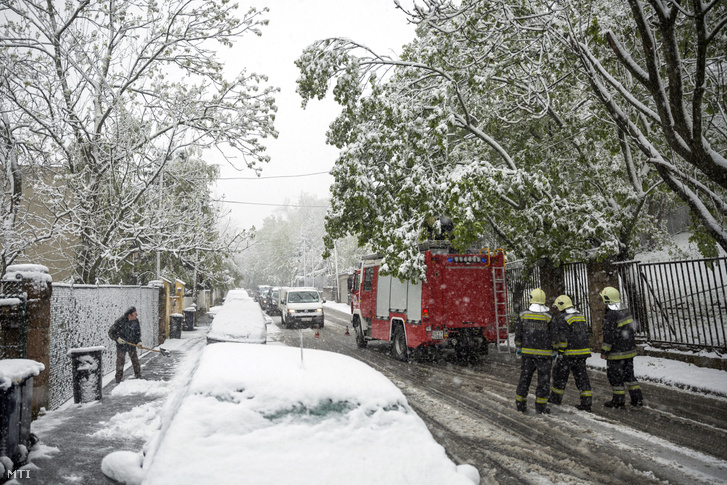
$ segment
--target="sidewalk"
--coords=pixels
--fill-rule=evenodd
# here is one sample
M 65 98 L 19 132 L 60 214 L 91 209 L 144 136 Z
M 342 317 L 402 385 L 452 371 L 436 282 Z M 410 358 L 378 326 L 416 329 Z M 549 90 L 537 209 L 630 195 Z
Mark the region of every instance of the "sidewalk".
M 114 483 L 101 472 L 101 464 L 104 457 L 111 452 L 123 450 L 139 452 L 161 423 L 162 409 L 165 399 L 173 389 L 171 382 L 180 370 L 180 363 L 188 353 L 193 353 L 204 346 L 207 326 L 200 326 L 193 331 L 183 332 L 182 339 L 168 340 L 161 346 L 170 352 L 169 358 L 157 352 L 148 352 L 140 357 L 142 373 L 142 379 L 136 381 L 130 368 L 125 369 L 124 379 L 118 386 L 114 381 L 112 372 L 103 378 L 112 381 L 103 387 L 103 401 L 83 404 L 68 403 L 57 410 L 48 412 L 31 423 L 31 431 L 38 436 L 39 442 L 30 453 L 29 462 L 23 469 L 28 471 L 5 484 L 84 485 L 94 485 Z

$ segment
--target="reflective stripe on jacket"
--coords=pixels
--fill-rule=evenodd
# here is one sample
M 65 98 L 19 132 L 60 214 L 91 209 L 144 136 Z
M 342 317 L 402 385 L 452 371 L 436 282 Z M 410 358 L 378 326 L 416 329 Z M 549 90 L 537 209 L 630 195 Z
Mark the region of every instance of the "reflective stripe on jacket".
M 541 312 L 528 310 L 520 314 L 518 321 L 515 326 L 515 344 L 518 349 L 521 349 L 522 354 L 537 357 L 547 357 L 551 356 L 554 349 L 555 333 L 551 314 L 548 312 Z
M 633 317 L 628 309 L 614 310 L 607 308 L 604 317 L 602 351 L 608 360 L 616 360 L 632 358 L 637 355 L 633 325 Z
M 590 340 L 590 334 L 585 317 L 579 312 L 566 313 L 559 314 L 555 321 L 556 329 L 558 336 L 558 349 L 565 357 L 590 357 L 591 353 L 589 344 Z

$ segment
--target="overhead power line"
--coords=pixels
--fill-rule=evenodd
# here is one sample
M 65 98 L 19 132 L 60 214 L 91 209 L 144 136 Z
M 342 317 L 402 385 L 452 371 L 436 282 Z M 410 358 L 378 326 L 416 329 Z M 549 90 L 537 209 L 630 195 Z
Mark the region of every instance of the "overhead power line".
M 319 172 L 303 174 L 287 175 L 272 176 L 262 177 L 221 177 L 216 180 L 260 180 L 264 179 L 287 178 L 295 178 L 311 176 L 319 175 L 324 174 L 330 174 L 330 171 L 322 171 L 324 172 Z
M 263 203 L 255 202 L 233 201 L 229 200 L 217 199 L 215 202 L 234 204 L 249 205 L 267 206 L 284 207 L 307 208 L 328 208 L 328 206 L 314 205 L 308 205 L 286 204 L 281 204 Z

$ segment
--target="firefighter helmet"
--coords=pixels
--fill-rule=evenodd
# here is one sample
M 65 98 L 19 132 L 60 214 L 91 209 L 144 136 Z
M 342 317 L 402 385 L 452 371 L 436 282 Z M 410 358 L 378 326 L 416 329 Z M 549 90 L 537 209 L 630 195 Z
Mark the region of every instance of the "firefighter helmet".
M 561 311 L 565 310 L 565 309 L 573 307 L 573 305 L 572 301 L 569 296 L 565 295 L 560 295 L 560 296 L 556 298 L 554 305 Z
M 546 296 L 543 290 L 538 287 L 530 292 L 530 296 L 529 303 L 532 304 L 540 304 L 544 305 L 546 300 Z
M 604 303 L 608 305 L 618 303 L 620 302 L 620 294 L 618 290 L 611 286 L 607 286 L 599 293 L 602 298 Z

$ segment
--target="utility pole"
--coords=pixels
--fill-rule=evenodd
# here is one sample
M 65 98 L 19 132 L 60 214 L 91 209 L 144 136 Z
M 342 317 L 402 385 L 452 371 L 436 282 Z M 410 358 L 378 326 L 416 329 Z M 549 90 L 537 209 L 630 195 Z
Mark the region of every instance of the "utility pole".
M 193 302 L 196 306 L 198 302 L 197 285 L 198 270 L 199 260 L 199 243 L 198 245 L 195 238 L 195 256 L 193 278 Z M 198 215 L 197 220 L 195 225 L 199 226 L 202 220 L 203 212 L 203 201 L 199 201 L 198 210 Z M 203 229 L 203 227 L 197 227 L 197 233 L 199 234 Z
M 303 287 L 307 286 L 307 282 L 306 263 L 306 250 L 305 239 L 303 242 Z
M 158 191 L 159 193 L 159 202 L 158 206 L 159 212 L 159 217 L 161 220 L 162 204 L 163 200 L 162 195 L 164 192 L 164 167 L 161 171 L 160 182 L 160 186 Z M 156 270 L 157 280 L 161 280 L 161 270 L 160 255 L 160 251 L 157 247 L 156 254 Z
M 334 239 L 334 255 L 335 273 L 335 277 L 337 292 L 337 296 L 336 301 L 339 302 L 341 301 L 341 295 L 339 281 L 339 271 L 338 267 L 337 248 L 336 242 Z

